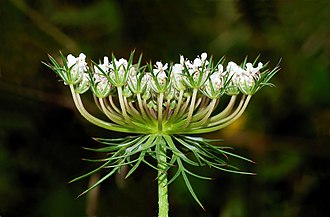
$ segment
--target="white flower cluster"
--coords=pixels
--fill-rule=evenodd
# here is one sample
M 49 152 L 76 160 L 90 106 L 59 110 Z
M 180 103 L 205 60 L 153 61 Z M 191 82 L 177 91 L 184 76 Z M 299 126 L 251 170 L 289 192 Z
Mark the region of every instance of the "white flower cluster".
M 264 67 L 260 61 L 255 68 L 252 63 L 248 62 L 244 66 L 240 66 L 231 61 L 224 67 L 220 62 L 215 64 L 210 60 L 208 60 L 208 55 L 204 52 L 192 61 L 180 55 L 180 62 L 172 65 L 158 61 L 154 65 L 144 66 L 132 63 L 132 59 L 127 60 L 123 58 L 117 60 L 114 56 L 110 62 L 109 58 L 105 56 L 102 63 L 93 65 L 93 67 L 88 67 L 86 61 L 86 56 L 82 52 L 77 58 L 70 54 L 68 55 L 66 64 L 69 70 L 68 76 L 64 82 L 70 84 L 74 83 L 76 92 L 81 94 L 91 88 L 97 97 L 103 98 L 111 94 L 116 94 L 115 87 L 122 87 L 126 96 L 132 96 L 140 94 L 147 99 L 156 94 L 161 92 L 167 95 L 175 96 L 181 91 L 185 91 L 185 95 L 189 95 L 193 89 L 197 89 L 209 98 L 217 98 L 224 94 L 231 95 L 236 95 L 241 92 L 247 95 L 252 95 L 258 90 L 257 82 L 260 78 L 260 70 Z
M 227 65 L 223 65 L 223 60 L 215 63 L 204 53 L 192 60 L 190 60 L 181 55 L 178 63 L 165 63 L 158 61 L 154 64 L 141 65 L 141 55 L 137 63 L 133 63 L 134 53 L 133 51 L 128 59 L 111 57 L 104 57 L 100 63 L 87 64 L 85 54 L 80 54 L 77 58 L 70 54 L 66 57 L 62 56 L 62 64 L 58 63 L 55 59 L 49 56 L 52 64 L 45 64 L 63 79 L 64 83 L 69 85 L 76 106 L 81 114 L 89 121 L 104 128 L 121 132 L 150 133 L 188 134 L 212 132 L 227 126 L 236 120 L 244 111 L 252 95 L 265 86 L 272 86 L 269 82 L 278 70 L 278 66 L 272 70 L 263 70 L 264 66 L 261 62 L 254 64 L 248 62 L 240 65 L 230 61 Z M 93 93 L 97 107 L 109 118 L 110 122 L 103 121 L 90 114 L 84 107 L 80 95 L 90 89 Z M 231 96 L 226 109 L 218 114 L 214 113 L 220 101 L 220 97 L 225 94 Z M 236 98 L 240 98 L 240 102 L 236 104 Z
M 226 70 L 224 73 L 231 78 L 231 86 L 235 86 L 239 88 L 240 91 L 246 94 L 249 94 L 250 90 L 254 87 L 255 83 L 260 77 L 260 70 L 263 66 L 264 65 L 260 62 L 259 62 L 257 67 L 253 67 L 252 63 L 246 63 L 245 65 L 245 69 L 242 68 L 232 61 L 228 63 Z
M 78 83 L 79 82 L 83 83 L 85 82 L 81 82 L 85 76 L 84 74 L 87 72 L 88 67 L 86 61 L 86 55 L 82 53 L 77 57 L 72 56 L 74 55 L 69 54 L 67 57 L 67 66 L 69 69 L 70 73 L 68 73 L 68 79 L 72 80 Z

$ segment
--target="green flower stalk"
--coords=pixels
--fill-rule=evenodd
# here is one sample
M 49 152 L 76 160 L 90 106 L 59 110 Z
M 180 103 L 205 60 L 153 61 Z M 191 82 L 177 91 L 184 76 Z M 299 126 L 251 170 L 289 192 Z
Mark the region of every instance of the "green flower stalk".
M 168 193 L 168 186 L 181 175 L 194 200 L 202 207 L 190 183 L 188 175 L 204 179 L 210 179 L 188 170 L 187 165 L 197 167 L 206 166 L 224 171 L 242 174 L 254 174 L 242 171 L 226 162 L 228 157 L 233 157 L 250 162 L 254 162 L 231 152 L 226 147 L 210 144 L 221 140 L 212 140 L 189 135 L 214 132 L 224 128 L 236 121 L 245 111 L 253 95 L 265 86 L 274 86 L 269 82 L 279 69 L 278 66 L 271 70 L 266 69 L 266 65 L 256 60 L 252 63 L 244 61 L 240 66 L 230 60 L 225 69 L 223 59 L 215 63 L 203 53 L 192 61 L 180 56 L 179 62 L 174 64 L 164 63 L 159 61 L 154 64 L 141 65 L 141 56 L 135 64 L 133 51 L 128 60 L 123 58 L 117 59 L 113 54 L 111 58 L 104 57 L 103 62 L 87 64 L 85 54 L 80 54 L 77 58 L 70 54 L 66 58 L 61 54 L 61 63 L 57 62 L 53 57 L 49 56 L 51 63 L 44 63 L 50 68 L 69 86 L 75 106 L 83 117 L 96 126 L 112 131 L 128 133 L 127 137 L 114 139 L 108 138 L 94 138 L 105 147 L 90 150 L 107 153 L 106 158 L 90 161 L 103 163 L 98 168 L 71 181 L 75 181 L 84 178 L 102 169 L 107 169 L 107 174 L 82 194 L 86 193 L 107 179 L 125 165 L 132 166 L 126 176 L 130 176 L 142 162 L 146 164 L 157 171 L 159 206 L 159 217 L 167 217 L 169 212 Z M 105 119 L 101 119 L 93 115 L 85 108 L 81 96 L 88 90 L 92 91 L 94 98 L 95 104 L 104 115 Z M 218 108 L 223 103 L 227 104 L 221 112 Z M 229 100 L 222 100 L 228 96 Z

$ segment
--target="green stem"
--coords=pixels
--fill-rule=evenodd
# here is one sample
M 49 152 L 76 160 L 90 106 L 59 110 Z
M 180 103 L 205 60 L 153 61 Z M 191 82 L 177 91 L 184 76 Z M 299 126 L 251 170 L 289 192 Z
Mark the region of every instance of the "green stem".
M 118 114 L 121 114 L 121 112 L 117 107 L 113 101 L 113 98 L 110 94 L 108 98 L 111 106 Z
M 232 118 L 226 122 L 222 124 L 220 124 L 216 126 L 210 127 L 208 128 L 192 129 L 190 131 L 186 131 L 183 133 L 188 134 L 197 134 L 213 132 L 224 128 L 231 124 L 235 121 L 242 115 L 246 108 L 252 96 L 253 95 L 248 95 L 245 100 L 244 104 L 243 105 L 240 109 L 238 113 Z
M 233 95 L 233 97 L 232 95 L 228 104 L 224 110 L 218 114 L 213 116 L 213 117 L 210 118 L 210 120 L 211 122 L 219 120 L 223 118 L 228 115 L 231 111 L 235 103 L 237 96 L 238 95 Z
M 163 93 L 159 93 L 158 98 L 157 96 L 158 102 L 158 115 L 157 120 L 158 118 L 158 131 L 161 132 L 162 130 L 162 120 L 163 116 L 162 112 L 163 106 L 162 108 L 163 100 L 163 95 L 164 97 Z
M 105 129 L 121 132 L 129 132 L 140 133 L 140 132 L 132 130 L 131 128 L 123 126 L 118 126 L 120 125 L 110 123 L 97 118 L 87 112 L 82 103 L 80 97 L 80 95 L 75 93 L 73 85 L 70 85 L 70 88 L 75 105 L 78 110 L 83 117 L 88 121 L 94 124 L 95 125 Z
M 182 104 L 182 109 L 181 107 L 178 115 L 177 115 L 179 119 L 184 115 L 188 115 L 187 113 L 187 109 L 191 99 L 191 96 L 188 96 L 185 101 L 183 105 Z
M 185 126 L 186 128 L 189 124 L 191 120 L 195 107 L 195 103 L 198 90 L 199 89 L 193 89 L 193 93 L 191 102 L 188 114 L 184 128 Z
M 202 125 L 206 123 L 208 120 L 208 119 L 214 110 L 215 106 L 215 105 L 217 101 L 216 99 L 213 99 L 209 105 L 204 111 L 206 112 L 205 116 L 200 120 L 193 123 L 191 123 L 191 128 L 197 127 Z
M 141 100 L 141 95 L 139 92 L 137 95 L 138 105 L 143 118 L 147 121 L 149 122 L 151 120 L 149 116 L 148 117 L 143 106 L 142 99 Z
M 158 170 L 158 200 L 159 210 L 158 217 L 168 217 L 169 210 L 168 193 L 168 188 L 167 169 L 166 160 L 167 162 L 166 151 L 166 143 L 165 141 L 162 137 L 158 155 L 158 166 L 157 164 Z
M 178 102 L 173 114 L 172 114 L 171 118 L 174 119 L 177 115 L 181 107 L 183 96 L 184 92 L 182 89 L 179 94 L 179 97 Z
M 110 107 L 108 109 L 106 106 L 104 102 L 104 99 L 99 98 L 99 104 L 102 110 L 101 110 L 110 120 L 119 125 L 124 125 L 125 127 L 125 122 L 123 122 L 121 118 L 118 115 L 114 114 Z
M 123 116 L 126 121 L 129 122 L 129 118 L 127 114 L 126 108 L 124 102 L 122 91 L 122 86 L 118 86 L 120 87 L 117 87 L 118 97 L 121 110 Z
M 230 120 L 237 115 L 239 111 L 240 111 L 242 107 L 244 102 L 245 102 L 246 97 L 244 94 L 241 99 L 238 106 L 237 107 L 234 112 L 226 117 L 222 118 L 221 120 L 213 121 L 211 117 L 210 122 L 211 123 L 207 126 L 209 127 L 221 124 L 226 122 Z

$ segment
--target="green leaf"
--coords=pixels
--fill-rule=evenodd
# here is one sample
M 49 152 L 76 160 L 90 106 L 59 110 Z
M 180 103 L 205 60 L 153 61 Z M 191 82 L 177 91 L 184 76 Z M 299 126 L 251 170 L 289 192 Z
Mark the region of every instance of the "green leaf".
M 213 178 L 209 177 L 202 176 L 194 173 L 186 169 L 184 171 L 189 174 L 196 177 L 197 178 L 203 179 L 206 180 L 213 180 Z
M 205 210 L 203 206 L 199 200 L 193 189 L 187 176 L 185 172 L 183 170 L 181 173 L 185 183 L 189 191 L 195 200 L 201 207 L 204 211 Z M 183 167 L 182 163 L 180 159 L 177 160 L 177 161 L 180 167 Z
M 79 180 L 89 176 L 97 172 L 103 168 L 107 165 L 111 163 L 111 161 L 109 161 L 105 163 L 99 167 L 85 174 L 74 179 L 68 182 L 71 183 L 72 183 Z
M 196 162 L 190 159 L 177 148 L 174 143 L 170 136 L 166 135 L 163 136 L 167 143 L 169 148 L 173 153 L 179 157 L 184 161 L 194 166 L 198 166 L 200 165 Z
M 233 153 L 222 150 L 221 151 L 221 152 L 227 155 L 229 155 L 237 158 L 240 159 L 253 163 L 255 163 L 255 162 L 249 159 L 238 155 Z
M 80 197 L 96 187 L 112 175 L 118 170 L 119 170 L 119 167 L 115 167 L 113 170 L 103 177 L 93 185 L 79 195 L 78 197 Z
M 256 175 L 256 173 L 247 172 L 235 170 L 226 169 L 222 167 L 217 167 L 219 166 L 212 165 L 212 167 L 213 167 L 220 170 L 227 172 L 239 174 L 248 175 Z
M 142 151 L 140 154 L 140 155 L 136 164 L 131 168 L 127 174 L 126 173 L 125 179 L 129 177 L 138 167 L 143 160 L 144 160 L 145 152 L 146 151 Z
M 156 170 L 157 172 L 158 170 L 158 168 L 150 163 L 145 159 L 144 158 L 143 162 L 150 167 Z

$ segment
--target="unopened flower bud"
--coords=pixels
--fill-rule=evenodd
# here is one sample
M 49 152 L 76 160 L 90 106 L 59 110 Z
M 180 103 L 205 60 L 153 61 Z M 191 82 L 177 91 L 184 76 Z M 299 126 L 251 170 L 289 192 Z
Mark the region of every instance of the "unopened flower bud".
M 129 87 L 128 86 L 127 84 L 125 87 L 124 85 L 123 92 L 123 96 L 125 96 L 127 98 L 131 97 L 133 94 Z
M 176 100 L 172 100 L 170 103 L 170 109 L 174 109 L 176 107 L 177 103 L 177 101 Z
M 157 104 L 152 100 L 151 99 L 147 105 L 148 108 L 151 109 L 155 110 L 156 112 L 158 109 Z
M 75 85 L 75 89 L 76 93 L 81 94 L 85 93 L 90 87 L 89 75 L 87 73 L 83 73 L 83 75 L 81 81 L 77 84 Z
M 94 85 L 93 90 L 96 96 L 100 98 L 104 98 L 108 96 L 110 93 L 112 89 L 112 85 L 111 84 L 106 77 L 102 74 L 95 73 L 93 76 L 94 76 L 94 80 L 95 86 Z
M 166 95 L 165 96 L 166 100 L 172 100 L 175 96 L 175 91 L 176 93 L 175 89 L 170 87 L 170 88 L 167 92 L 166 90 Z

